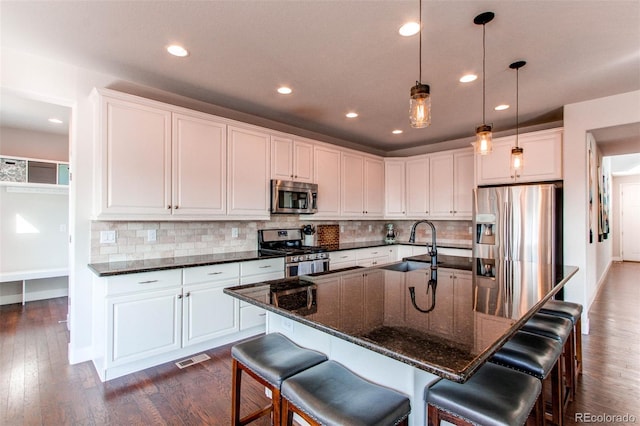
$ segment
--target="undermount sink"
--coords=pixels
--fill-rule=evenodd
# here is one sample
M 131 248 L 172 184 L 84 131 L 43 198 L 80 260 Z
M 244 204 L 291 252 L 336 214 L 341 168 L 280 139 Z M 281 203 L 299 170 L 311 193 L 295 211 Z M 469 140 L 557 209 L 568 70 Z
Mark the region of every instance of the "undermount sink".
M 426 269 L 430 269 L 430 263 L 414 261 L 405 261 L 401 262 L 382 266 L 378 269 L 384 269 L 393 271 L 406 272 L 415 270 Z

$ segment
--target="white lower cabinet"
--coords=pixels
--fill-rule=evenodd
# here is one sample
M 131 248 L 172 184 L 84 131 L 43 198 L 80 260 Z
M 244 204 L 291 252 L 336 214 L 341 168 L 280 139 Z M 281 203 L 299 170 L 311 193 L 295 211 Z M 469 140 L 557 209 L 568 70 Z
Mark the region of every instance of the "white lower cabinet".
M 93 325 L 94 347 L 93 362 L 102 381 L 108 380 L 166 362 L 182 359 L 199 352 L 264 332 L 265 316 L 263 310 L 251 305 L 240 304 L 238 300 L 223 293 L 225 287 L 280 278 L 284 277 L 284 258 L 275 258 L 262 260 L 221 264 L 188 268 L 127 274 L 94 279 Z

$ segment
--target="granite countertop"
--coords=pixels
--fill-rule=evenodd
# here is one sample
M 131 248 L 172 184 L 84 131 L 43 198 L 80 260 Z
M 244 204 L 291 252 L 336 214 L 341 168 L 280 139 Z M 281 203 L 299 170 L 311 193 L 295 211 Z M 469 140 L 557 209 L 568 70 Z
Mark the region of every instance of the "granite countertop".
M 282 255 L 262 255 L 256 250 L 254 251 L 234 252 L 226 253 L 203 255 L 172 257 L 115 262 L 95 263 L 88 265 L 89 269 L 99 276 L 109 276 L 143 272 L 189 267 L 201 266 L 244 261 L 256 260 L 280 257 L 285 257 Z
M 576 267 L 520 262 L 504 262 L 470 258 L 460 258 L 460 262 L 472 265 L 471 274 L 457 275 L 431 268 L 402 272 L 385 269 L 385 267 L 356 268 L 313 276 L 304 276 L 228 288 L 223 291 L 234 297 L 415 367 L 454 381 L 465 382 L 514 333 L 549 299 L 560 290 L 577 271 Z M 285 287 L 290 299 L 277 301 L 275 294 Z M 414 287 L 414 304 L 410 295 Z M 313 294 L 312 302 L 307 298 Z
M 89 269 L 99 276 L 109 276 L 152 271 L 227 263 L 278 257 L 284 257 L 284 255 L 263 255 L 257 250 L 252 251 L 247 251 L 202 255 L 171 257 L 151 259 L 95 263 L 88 264 Z M 383 241 L 378 240 L 376 241 L 349 243 L 322 247 L 330 251 L 335 251 L 393 245 L 412 245 L 412 244 L 398 241 L 390 244 Z M 438 247 L 461 248 L 471 248 L 470 246 L 466 247 L 464 244 L 445 243 Z M 425 245 L 422 243 L 416 243 L 415 245 Z

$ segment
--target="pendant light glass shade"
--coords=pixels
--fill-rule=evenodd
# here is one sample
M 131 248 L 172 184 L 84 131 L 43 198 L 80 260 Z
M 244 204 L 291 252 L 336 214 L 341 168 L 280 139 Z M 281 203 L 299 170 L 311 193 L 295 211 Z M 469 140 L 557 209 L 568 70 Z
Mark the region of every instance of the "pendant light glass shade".
M 494 19 L 494 12 L 485 12 L 473 18 L 476 25 L 482 25 L 483 29 L 483 48 L 482 71 L 482 104 L 483 125 L 476 127 L 476 139 L 475 148 L 477 154 L 486 155 L 492 152 L 492 127 L 486 124 L 485 117 L 485 58 L 486 54 L 485 41 L 485 25 Z
M 431 123 L 431 104 L 430 89 L 429 85 L 421 84 L 416 81 L 416 85 L 411 88 L 410 97 L 410 109 L 409 113 L 410 117 L 410 125 L 414 128 L 421 128 L 428 127 Z
M 522 169 L 523 165 L 523 148 L 519 147 L 513 147 L 511 151 L 511 168 L 514 170 L 518 171 Z
M 483 125 L 476 128 L 476 152 L 482 155 L 489 154 L 492 150 L 492 127 L 488 125 Z

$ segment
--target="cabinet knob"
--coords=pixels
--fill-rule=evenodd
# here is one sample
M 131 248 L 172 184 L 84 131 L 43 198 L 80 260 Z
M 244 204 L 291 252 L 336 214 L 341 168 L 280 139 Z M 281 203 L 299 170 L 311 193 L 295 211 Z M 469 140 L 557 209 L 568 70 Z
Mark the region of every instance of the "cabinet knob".
M 174 209 L 178 209 L 179 207 L 180 206 L 176 205 L 175 204 Z
M 167 209 L 170 210 L 171 209 L 171 205 L 167 205 Z
M 452 209 L 451 211 L 450 209 L 449 213 L 453 213 Z
M 187 292 L 185 296 L 186 297 L 190 297 L 190 292 Z
M 182 294 L 181 294 L 177 295 L 178 300 L 179 299 L 182 299 L 183 295 L 182 297 Z

